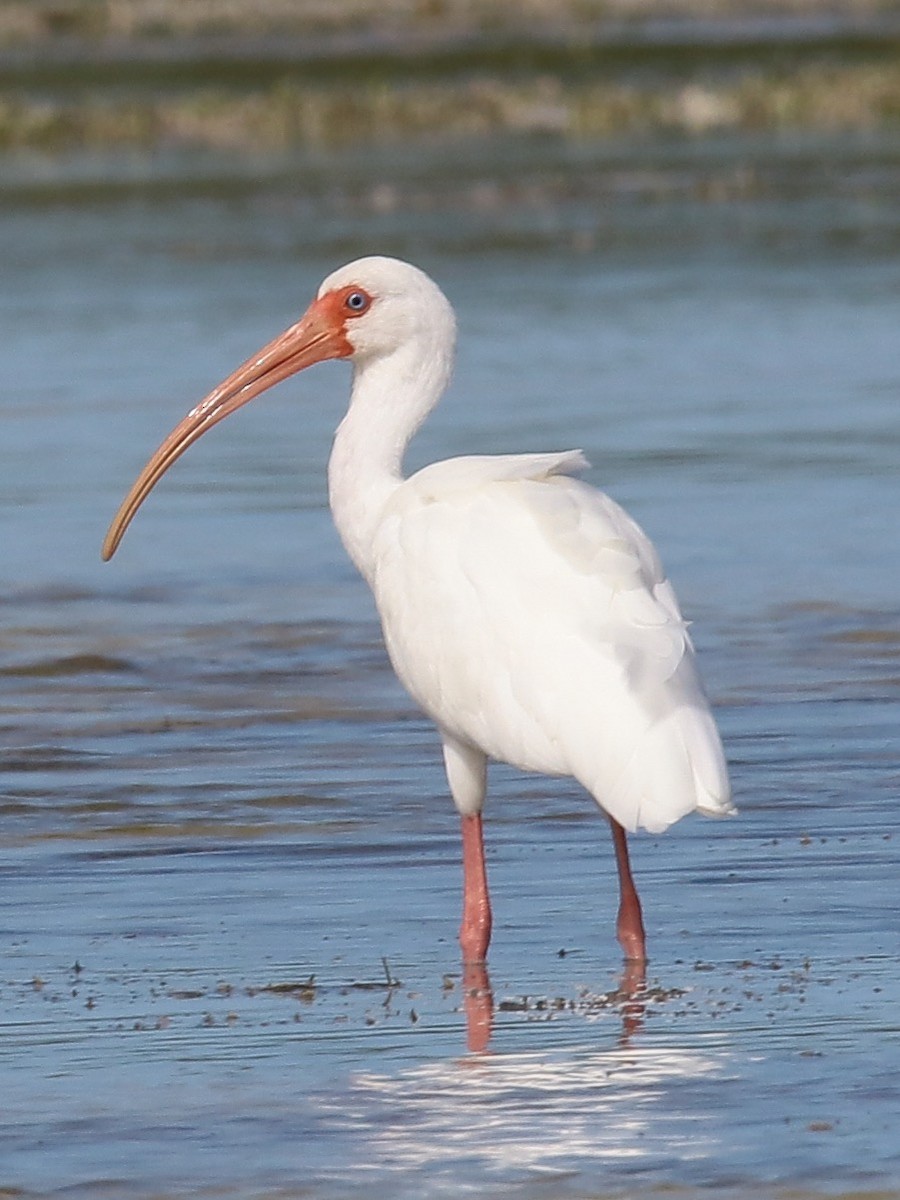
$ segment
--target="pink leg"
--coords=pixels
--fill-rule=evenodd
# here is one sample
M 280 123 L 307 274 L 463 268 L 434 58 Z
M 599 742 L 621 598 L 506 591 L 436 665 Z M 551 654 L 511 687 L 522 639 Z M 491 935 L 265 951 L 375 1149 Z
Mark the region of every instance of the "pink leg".
M 625 829 L 616 821 L 610 817 L 620 885 L 620 904 L 617 922 L 617 936 L 627 959 L 637 962 L 646 962 L 646 942 L 640 902 L 631 872 Z
M 463 979 L 464 1004 L 467 1026 L 467 1047 L 470 1052 L 483 1054 L 488 1048 L 492 1032 L 493 1000 L 491 986 L 486 967 L 483 963 L 469 963 L 464 966 Z
M 486 959 L 491 932 L 492 921 L 486 874 L 481 814 L 473 816 L 463 816 L 461 820 L 463 849 L 463 865 L 464 887 L 463 914 L 459 937 L 464 964 L 483 963 Z

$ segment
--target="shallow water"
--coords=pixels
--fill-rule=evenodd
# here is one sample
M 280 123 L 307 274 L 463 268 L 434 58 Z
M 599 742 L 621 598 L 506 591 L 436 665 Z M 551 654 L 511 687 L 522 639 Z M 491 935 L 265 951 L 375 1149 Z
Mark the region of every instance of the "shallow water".
M 535 1197 L 893 1194 L 900 1192 L 897 859 L 900 560 L 896 536 L 899 250 L 897 201 L 881 191 L 811 207 L 799 178 L 775 196 L 718 205 L 688 194 L 630 207 L 620 188 L 613 235 L 573 242 L 579 206 L 513 211 L 506 250 L 493 214 L 460 216 L 464 237 L 432 236 L 438 217 L 396 212 L 371 245 L 366 214 L 351 216 L 318 247 L 283 194 L 158 195 L 6 206 L 0 213 L 3 287 L 0 663 L 0 911 L 3 1116 L 0 1126 L 0 1190 L 31 1196 L 382 1196 L 461 1195 Z M 382 244 L 415 257 L 442 282 L 461 315 L 461 356 L 452 392 L 413 447 L 411 466 L 459 451 L 583 447 L 594 465 L 589 477 L 627 505 L 656 540 L 690 618 L 729 754 L 741 816 L 731 822 L 684 821 L 664 837 L 633 840 L 653 956 L 646 978 L 623 978 L 614 936 L 614 868 L 604 822 L 573 785 L 494 769 L 486 824 L 495 912 L 491 1054 L 469 1054 L 490 1016 L 483 995 L 467 1001 L 455 944 L 459 895 L 457 824 L 446 796 L 435 737 L 390 675 L 370 600 L 344 558 L 324 505 L 324 460 L 348 387 L 341 365 L 310 373 L 237 416 L 192 450 L 146 505 L 111 566 L 97 558 L 107 521 L 150 450 L 209 385 L 298 314 L 326 269 Z

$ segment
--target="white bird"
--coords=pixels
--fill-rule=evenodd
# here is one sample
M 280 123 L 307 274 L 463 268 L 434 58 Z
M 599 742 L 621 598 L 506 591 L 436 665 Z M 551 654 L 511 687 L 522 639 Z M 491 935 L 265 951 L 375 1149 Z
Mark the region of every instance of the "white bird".
M 313 363 L 344 357 L 354 365 L 350 405 L 336 432 L 328 469 L 330 508 L 345 548 L 373 592 L 396 676 L 439 729 L 449 787 L 462 823 L 464 891 L 460 944 L 465 963 L 484 962 L 490 940 L 491 911 L 485 870 L 482 821 L 488 759 L 551 775 L 572 776 L 586 788 L 611 821 L 620 886 L 617 933 L 627 960 L 647 960 L 642 912 L 629 864 L 626 830 L 661 831 L 692 810 L 716 816 L 733 812 L 722 746 L 700 681 L 687 628 L 651 541 L 613 499 L 573 477 L 587 465 L 580 451 L 457 458 L 433 464 L 404 479 L 403 451 L 448 384 L 455 346 L 455 318 L 450 304 L 435 283 L 418 268 L 391 258 L 368 256 L 330 274 L 302 318 L 238 368 L 185 417 L 148 462 L 112 522 L 102 552 L 109 559 L 141 503 L 169 466 L 205 431 L 271 386 Z

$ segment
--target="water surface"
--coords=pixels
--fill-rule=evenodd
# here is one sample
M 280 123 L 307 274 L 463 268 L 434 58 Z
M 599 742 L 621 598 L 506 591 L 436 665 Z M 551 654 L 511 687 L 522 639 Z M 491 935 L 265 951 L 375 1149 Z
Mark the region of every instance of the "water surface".
M 0 1186 L 19 1196 L 228 1196 L 461 1195 L 533 1197 L 894 1194 L 900 1190 L 896 877 L 900 647 L 896 497 L 899 267 L 896 200 L 879 187 L 813 202 L 801 176 L 794 187 L 719 204 L 689 190 L 631 205 L 620 178 L 612 209 L 582 239 L 583 198 L 464 213 L 444 236 L 434 211 L 335 216 L 319 244 L 283 191 L 141 193 L 5 207 L 0 215 L 3 287 L 0 662 L 0 1004 L 3 1117 L 0 1127 Z M 741 816 L 730 822 L 684 821 L 664 837 L 633 840 L 653 956 L 646 979 L 624 978 L 614 937 L 615 871 L 604 821 L 574 785 L 494 769 L 486 822 L 495 913 L 491 1053 L 471 1054 L 455 938 L 459 899 L 457 823 L 445 793 L 435 735 L 391 677 L 369 596 L 345 560 L 325 508 L 324 465 L 349 382 L 341 364 L 311 372 L 244 411 L 191 450 L 144 508 L 112 565 L 99 564 L 99 541 L 122 495 L 159 439 L 212 384 L 301 311 L 322 276 L 344 259 L 382 247 L 412 255 L 443 284 L 461 316 L 460 364 L 450 393 L 411 451 L 411 465 L 469 450 L 585 449 L 593 480 L 628 506 L 656 540 L 690 618 L 727 747 Z

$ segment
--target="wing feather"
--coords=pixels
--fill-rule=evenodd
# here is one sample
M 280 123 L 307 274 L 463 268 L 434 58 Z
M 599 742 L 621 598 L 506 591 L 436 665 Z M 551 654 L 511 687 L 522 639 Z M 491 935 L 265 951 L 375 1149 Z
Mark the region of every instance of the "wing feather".
M 574 775 L 624 827 L 660 830 L 695 807 L 711 813 L 731 811 L 722 747 L 695 668 L 692 644 L 673 592 L 650 540 L 612 499 L 567 474 L 585 464 L 578 451 L 565 454 L 452 460 L 425 469 L 399 488 L 377 532 L 374 585 L 388 649 L 400 680 L 443 730 L 497 759 L 542 772 Z

